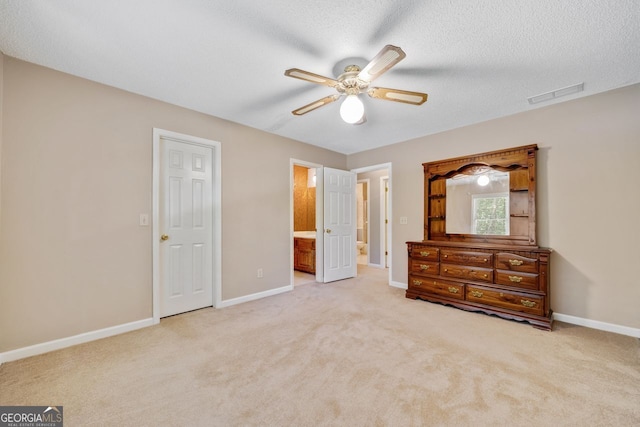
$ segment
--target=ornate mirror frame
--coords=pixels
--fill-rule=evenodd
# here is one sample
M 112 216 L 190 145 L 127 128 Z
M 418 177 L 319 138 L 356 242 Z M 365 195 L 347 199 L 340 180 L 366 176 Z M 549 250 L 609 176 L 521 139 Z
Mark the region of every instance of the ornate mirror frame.
M 424 240 L 514 245 L 529 246 L 536 246 L 536 210 L 535 205 L 536 183 L 536 158 L 537 146 L 536 144 L 477 154 L 433 162 L 423 163 L 424 173 Z M 509 173 L 510 235 L 448 234 L 446 224 L 446 180 L 460 174 L 473 175 L 486 171 L 488 168 Z

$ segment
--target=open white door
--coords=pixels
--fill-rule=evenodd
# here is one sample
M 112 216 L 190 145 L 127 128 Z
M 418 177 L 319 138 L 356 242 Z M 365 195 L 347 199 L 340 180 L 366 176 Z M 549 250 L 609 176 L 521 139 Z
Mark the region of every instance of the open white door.
M 352 172 L 329 168 L 324 168 L 323 174 L 324 194 L 324 275 L 323 279 L 324 283 L 349 278 L 357 275 L 356 255 L 356 174 Z

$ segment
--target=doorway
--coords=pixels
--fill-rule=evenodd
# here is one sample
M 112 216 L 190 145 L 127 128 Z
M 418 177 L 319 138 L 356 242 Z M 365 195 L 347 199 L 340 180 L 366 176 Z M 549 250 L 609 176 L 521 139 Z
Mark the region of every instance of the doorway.
M 323 165 L 292 159 L 290 168 L 291 172 L 290 180 L 292 184 L 290 197 L 291 215 L 291 229 L 293 233 L 291 240 L 291 283 L 293 287 L 307 284 L 322 280 L 322 268 L 315 268 L 322 265 L 322 243 L 318 237 L 318 223 L 322 213 L 320 208 L 322 196 L 318 197 L 318 181 L 321 177 L 318 171 Z
M 357 193 L 357 231 L 356 254 L 357 264 L 364 265 L 369 265 L 369 246 L 368 244 L 370 236 L 369 231 L 369 201 L 370 179 L 358 179 L 356 195 Z
M 366 197 L 367 201 L 366 215 L 367 243 L 366 249 L 367 255 L 367 265 L 375 268 L 388 269 L 390 283 L 391 283 L 392 231 L 391 223 L 392 201 L 392 163 L 385 163 L 351 170 L 357 173 L 358 182 L 367 183 Z

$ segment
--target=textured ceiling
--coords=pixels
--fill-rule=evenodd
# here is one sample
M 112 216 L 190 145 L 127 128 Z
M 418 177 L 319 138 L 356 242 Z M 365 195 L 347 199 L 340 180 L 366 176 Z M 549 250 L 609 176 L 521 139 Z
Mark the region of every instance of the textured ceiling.
M 358 152 L 640 82 L 640 0 L 458 0 L 349 1 L 231 0 L 0 0 L 0 50 L 6 55 L 294 139 L 347 154 Z M 363 66 L 387 44 L 399 45 L 408 56 L 374 83 L 379 86 L 429 93 L 427 103 L 417 106 L 363 97 L 368 122 L 357 126 L 345 124 L 339 117 L 340 101 L 298 117 L 290 111 L 334 93 L 334 89 L 283 76 L 286 69 L 297 68 L 334 78 L 350 63 Z M 529 105 L 527 97 L 583 82 L 585 91 L 546 103 Z

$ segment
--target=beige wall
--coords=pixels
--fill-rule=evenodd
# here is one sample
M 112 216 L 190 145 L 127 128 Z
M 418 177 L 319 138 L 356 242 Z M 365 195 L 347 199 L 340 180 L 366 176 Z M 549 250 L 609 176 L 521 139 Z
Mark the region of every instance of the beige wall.
M 356 168 L 392 161 L 393 209 L 393 281 L 406 284 L 407 276 L 406 241 L 423 239 L 423 175 L 421 163 L 469 154 L 535 143 L 539 146 L 538 158 L 537 211 L 539 244 L 553 249 L 551 272 L 552 288 L 551 307 L 557 313 L 634 328 L 640 328 L 640 289 L 636 272 L 640 256 L 640 229 L 638 222 L 640 211 L 640 107 L 640 84 L 562 103 L 349 156 L 348 168 Z M 409 225 L 399 225 L 399 216 L 408 216 Z M 424 108 L 427 118 L 429 108 L 427 103 Z
M 7 351 L 151 317 L 151 227 L 138 226 L 139 213 L 152 213 L 152 131 L 153 127 L 220 141 L 222 158 L 222 295 L 224 300 L 290 285 L 290 158 L 315 162 L 336 168 L 346 168 L 346 156 L 54 71 L 5 56 L 0 69 L 4 91 L 2 101 L 1 191 L 2 201 L 0 248 L 0 352 Z M 264 279 L 256 280 L 256 268 L 264 268 Z M 254 171 L 255 179 L 247 179 L 249 171 Z
M 640 329 L 638 307 L 640 288 L 634 280 L 638 258 L 640 194 L 635 188 L 640 181 L 640 84 L 358 154 L 346 156 L 60 73 L 5 56 L 0 59 L 0 353 L 151 317 L 151 228 L 138 226 L 139 213 L 151 213 L 151 168 L 152 128 L 156 127 L 222 142 L 222 264 L 223 300 L 227 300 L 289 285 L 290 158 L 350 169 L 391 162 L 393 166 L 393 282 L 406 283 L 406 241 L 422 239 L 422 162 L 534 143 L 539 144 L 538 195 L 539 244 L 555 249 L 552 260 L 552 308 L 558 313 Z M 256 280 L 255 269 L 264 268 L 264 279 Z M 258 171 L 255 181 L 247 180 L 247 171 Z M 398 225 L 399 216 L 408 216 L 409 225 Z

